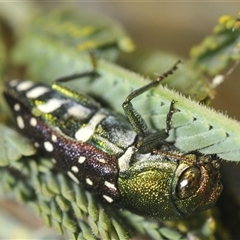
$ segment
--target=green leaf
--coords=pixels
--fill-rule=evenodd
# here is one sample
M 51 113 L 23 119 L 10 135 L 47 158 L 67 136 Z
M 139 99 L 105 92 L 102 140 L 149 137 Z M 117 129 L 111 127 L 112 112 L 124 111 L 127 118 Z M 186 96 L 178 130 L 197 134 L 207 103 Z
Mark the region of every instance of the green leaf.
M 214 76 L 218 74 L 227 67 L 229 66 L 230 61 L 236 61 L 240 59 L 240 29 L 236 27 L 234 28 L 235 21 L 235 17 L 225 15 L 225 16 L 220 17 L 218 24 L 214 29 L 212 35 L 207 37 L 198 45 L 192 48 L 190 54 L 192 60 L 195 66 L 204 73 L 211 75 L 209 76 Z
M 168 229 L 170 228 L 161 228 L 160 233 L 161 231 L 162 235 L 168 239 L 174 239 L 178 240 L 179 238 L 179 240 L 183 238 L 182 237 L 178 232 L 174 232 L 170 230 Z
M 189 62 L 184 60 L 184 65 L 180 66 L 179 70 L 174 73 L 174 75 L 162 81 L 162 85 L 166 86 L 170 89 L 174 89 L 188 97 L 189 96 L 193 99 L 200 101 L 205 102 L 214 98 L 215 92 L 212 86 L 208 80 L 200 72 L 193 68 L 192 64 Z M 182 57 L 167 53 L 156 50 L 148 50 L 138 49 L 132 53 L 122 53 L 118 62 L 125 67 L 141 74 L 144 76 L 149 77 L 153 80 L 155 80 L 157 76 L 164 72 L 168 69 L 176 62 L 180 59 L 183 60 Z
M 129 52 L 133 50 L 134 46 L 131 39 L 128 36 L 120 24 L 104 16 L 83 11 L 77 11 L 73 9 L 68 9 L 60 8 L 52 11 L 48 11 L 44 13 L 41 12 L 32 18 L 26 26 L 24 30 L 24 34 L 42 39 L 48 39 L 59 42 L 63 46 L 78 53 L 92 51 L 96 55 L 111 60 L 115 60 L 120 50 Z
M 237 121 L 230 119 L 224 115 L 182 96 L 179 93 L 160 86 L 142 95 L 132 102 L 137 110 L 138 109 L 150 128 L 155 129 L 163 129 L 166 125 L 166 115 L 169 110 L 170 103 L 173 99 L 178 102 L 174 105 L 178 111 L 174 114 L 173 118 L 174 134 L 171 140 L 175 141 L 175 146 L 184 151 L 189 151 L 198 150 L 203 153 L 216 154 L 225 160 L 234 161 L 239 161 L 240 139 L 240 125 Z M 28 65 L 28 70 L 33 79 L 39 79 L 48 83 L 57 77 L 72 74 L 75 72 L 82 72 L 91 70 L 92 66 L 88 56 L 71 51 L 57 44 L 57 42 L 31 37 L 23 39 L 15 50 L 15 60 L 24 64 Z M 82 79 L 71 83 L 67 86 L 81 92 L 83 88 L 85 93 L 97 98 L 116 111 L 123 113 L 122 108 L 122 104 L 130 92 L 150 82 L 136 74 L 104 60 L 98 59 L 97 64 L 98 78 L 93 80 L 89 79 Z M 56 65 L 54 59 L 58 59 L 58 64 Z M 178 78 L 178 76 L 173 75 L 172 78 Z
M 31 143 L 30 143 L 28 139 L 22 136 L 17 132 L 10 128 L 2 124 L 0 124 L 0 135 L 2 136 L 0 140 L 0 166 L 4 166 L 8 165 L 12 162 L 17 160 L 21 158 L 21 156 L 29 156 L 35 154 L 35 150 Z
M 183 151 L 189 151 L 198 150 L 203 153 L 216 154 L 225 160 L 234 161 L 239 161 L 240 137 L 238 133 L 240 129 L 239 123 L 209 109 L 199 104 L 181 96 L 177 92 L 169 90 L 160 86 L 139 97 L 133 103 L 136 109 L 138 109 L 146 122 L 151 129 L 161 129 L 165 128 L 166 115 L 169 109 L 170 102 L 174 99 L 177 102 L 175 106 L 179 111 L 174 114 L 173 125 L 176 129 L 171 140 L 174 141 L 176 146 Z M 13 55 L 16 63 L 27 65 L 28 75 L 34 80 L 44 81 L 48 83 L 59 77 L 69 75 L 78 72 L 82 72 L 91 70 L 93 66 L 89 55 L 81 54 L 58 39 L 47 35 L 40 36 L 32 34 L 26 34 L 21 40 L 16 47 Z M 123 114 L 122 107 L 122 103 L 130 92 L 146 84 L 149 80 L 143 78 L 134 73 L 108 62 L 101 60 L 97 60 L 97 70 L 100 76 L 92 81 L 91 79 L 84 79 L 72 82 L 68 85 L 80 92 L 84 88 L 84 93 L 95 97 L 104 103 L 109 107 Z M 194 95 L 195 91 L 200 93 L 200 98 L 204 98 L 211 95 L 211 88 L 206 87 L 201 94 L 199 89 L 204 89 L 204 85 L 201 80 L 197 81 L 199 84 L 193 84 L 187 80 L 190 84 L 187 92 Z M 185 75 L 183 70 L 181 79 L 178 72 L 171 77 L 171 81 L 176 88 L 178 86 L 177 81 L 183 83 Z M 197 76 L 192 70 L 186 70 L 188 76 L 192 75 L 192 79 Z M 174 58 L 172 64 L 176 63 Z

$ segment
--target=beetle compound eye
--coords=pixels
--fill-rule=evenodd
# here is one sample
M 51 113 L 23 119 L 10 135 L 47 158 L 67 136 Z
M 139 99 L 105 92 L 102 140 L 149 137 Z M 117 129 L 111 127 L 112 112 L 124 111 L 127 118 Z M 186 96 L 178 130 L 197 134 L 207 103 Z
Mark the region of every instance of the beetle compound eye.
M 201 174 L 200 170 L 196 167 L 191 167 L 187 169 L 180 175 L 176 188 L 176 190 L 177 194 L 180 199 L 185 199 L 189 197 L 195 193 L 199 187 L 200 186 Z

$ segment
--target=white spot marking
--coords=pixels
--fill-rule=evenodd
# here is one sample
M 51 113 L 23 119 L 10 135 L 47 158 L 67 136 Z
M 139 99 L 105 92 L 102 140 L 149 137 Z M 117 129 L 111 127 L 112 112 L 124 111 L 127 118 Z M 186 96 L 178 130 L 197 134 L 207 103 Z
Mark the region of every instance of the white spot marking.
M 68 171 L 67 173 L 72 180 L 78 184 L 79 184 L 79 181 L 76 177 L 72 172 Z
M 129 164 L 132 156 L 135 152 L 135 147 L 131 146 L 133 147 L 129 147 L 122 156 L 118 159 L 118 163 L 120 171 L 120 172 L 124 172 L 125 171 L 129 168 Z
M 16 111 L 19 111 L 20 109 L 20 104 L 16 103 L 14 106 L 14 110 Z
M 90 114 L 91 113 L 91 109 L 90 111 L 89 109 L 84 107 L 84 106 L 79 105 L 75 105 L 71 107 L 67 110 L 67 111 L 69 115 L 72 115 L 79 118 L 82 118 Z
M 72 166 L 71 170 L 76 173 L 80 172 L 79 171 L 78 167 L 76 166 Z
M 188 180 L 184 179 L 186 180 L 181 181 L 180 184 L 181 189 L 182 188 L 186 186 L 187 186 L 188 182 Z
M 34 85 L 34 83 L 30 81 L 22 81 L 24 82 L 20 82 L 17 87 L 16 89 L 19 91 L 24 91 L 30 88 Z
M 107 181 L 105 181 L 104 184 L 106 186 L 109 188 L 116 190 L 116 189 L 115 185 Z
M 85 162 L 86 158 L 85 156 L 80 156 L 78 160 L 79 163 L 81 164 Z
M 45 149 L 49 152 L 52 152 L 54 148 L 53 147 L 53 146 L 50 142 L 46 141 L 45 143 L 44 141 L 44 145 Z
M 80 141 L 86 142 L 93 134 L 95 130 L 95 129 L 100 122 L 106 117 L 106 115 L 100 112 L 97 112 L 86 125 L 79 129 L 75 134 L 75 138 Z
M 25 127 L 23 119 L 21 116 L 17 116 L 16 121 L 17 119 L 17 124 L 20 129 L 23 129 Z
M 114 200 L 110 197 L 106 195 L 103 195 L 103 197 L 107 202 L 112 203 L 113 201 Z
M 51 99 L 45 103 L 37 106 L 38 109 L 44 113 L 50 113 L 61 107 L 62 105 L 69 102 L 69 100 L 67 100 L 52 98 L 54 99 Z
M 44 94 L 45 93 L 50 91 L 50 89 L 46 87 L 40 86 L 37 87 L 30 90 L 26 93 L 26 97 L 31 98 L 36 98 Z
M 96 160 L 100 162 L 102 163 L 106 163 L 105 159 L 101 158 Z
M 57 136 L 54 134 L 52 134 L 51 138 L 53 142 L 56 142 L 57 140 Z
M 30 120 L 30 125 L 34 127 L 37 126 L 37 122 L 36 118 L 32 117 Z
M 37 148 L 39 148 L 39 146 L 40 146 L 38 142 L 34 142 L 34 146 Z
M 86 182 L 87 184 L 92 186 L 93 184 L 93 182 L 88 178 L 86 178 Z

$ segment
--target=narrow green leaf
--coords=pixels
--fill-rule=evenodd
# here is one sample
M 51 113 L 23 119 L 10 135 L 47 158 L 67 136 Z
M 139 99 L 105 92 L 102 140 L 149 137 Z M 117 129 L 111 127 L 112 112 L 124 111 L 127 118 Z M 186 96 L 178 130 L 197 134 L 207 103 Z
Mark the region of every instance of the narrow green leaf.
M 75 193 L 76 199 L 76 201 L 75 199 L 77 205 L 82 211 L 86 213 L 87 211 L 87 199 L 84 193 L 83 195 L 82 192 L 83 191 L 81 187 L 80 187 L 76 184 L 71 185 L 74 187 L 72 188 Z
M 75 201 L 73 202 L 71 202 L 72 210 L 73 208 L 74 214 L 75 214 L 77 219 L 83 219 L 84 215 L 84 214 L 76 203 Z
M 97 236 L 98 234 L 99 236 L 99 231 L 97 223 L 90 217 L 88 219 L 89 228 L 90 227 L 93 234 Z
M 64 233 L 63 226 L 61 222 L 56 221 L 52 221 L 52 225 L 56 231 L 59 235 L 63 235 Z
M 100 208 L 99 215 L 99 228 L 101 228 L 105 230 L 106 231 L 107 231 L 110 225 L 110 221 L 109 217 L 102 208 L 101 210 Z
M 56 201 L 60 208 L 63 212 L 68 211 L 70 206 L 67 200 L 66 199 L 65 200 L 63 196 L 59 195 L 58 195 L 55 200 L 56 200 Z
M 63 216 L 62 221 L 63 226 L 65 227 L 72 232 L 76 232 L 77 228 L 76 223 L 74 221 L 76 220 L 74 219 L 69 218 L 69 215 L 67 213 L 63 212 Z
M 226 15 L 219 18 L 218 24 L 214 29 L 212 35 L 207 37 L 198 45 L 192 48 L 190 53 L 192 61 L 193 61 L 195 66 L 203 72 L 213 76 L 217 75 L 229 65 L 230 61 L 236 61 L 240 59 L 240 29 L 236 27 L 234 31 L 235 17 Z
M 79 226 L 80 225 L 83 232 L 83 236 L 85 239 L 94 240 L 95 238 L 92 233 L 89 227 L 83 222 L 79 222 Z
M 89 216 L 94 222 L 97 221 L 99 213 L 99 211 L 97 207 L 96 201 L 95 200 L 89 192 L 87 192 L 86 197 L 87 195 L 88 203 L 88 212 Z
M 56 178 L 54 178 L 50 175 L 52 175 L 51 171 L 50 173 L 46 174 L 46 177 L 48 185 L 48 189 L 54 193 L 56 194 L 60 194 L 61 190 L 59 183 L 58 183 Z
M 182 237 L 178 232 L 170 230 L 167 228 L 161 228 L 160 231 L 163 236 L 168 239 L 174 239 L 178 240 L 183 239 Z
M 25 156 L 29 156 L 35 154 L 35 150 L 32 145 L 27 138 L 24 137 L 14 130 L 2 124 L 0 124 L 0 135 L 2 136 L 0 140 L 0 164 L 1 166 L 5 166 L 9 164 L 11 162 L 18 160 L 22 155 Z
M 51 225 L 51 220 L 49 215 L 42 212 L 41 215 L 41 216 L 44 221 L 45 225 L 47 225 L 49 228 Z
M 50 203 L 46 202 L 44 197 L 42 196 L 38 196 L 38 200 L 40 204 L 41 210 L 41 212 L 46 214 L 49 215 L 50 215 L 51 212 L 51 208 Z
M 60 223 L 62 219 L 63 216 L 61 215 L 63 214 L 57 206 L 58 205 L 54 204 L 54 201 L 51 201 L 51 216 L 53 216 L 53 217 L 56 221 Z
M 123 229 L 120 225 L 119 222 L 118 222 L 114 219 L 112 219 L 112 223 L 116 231 L 118 236 L 119 236 L 119 239 L 123 239 L 124 240 L 129 239 L 129 237 L 127 233 Z

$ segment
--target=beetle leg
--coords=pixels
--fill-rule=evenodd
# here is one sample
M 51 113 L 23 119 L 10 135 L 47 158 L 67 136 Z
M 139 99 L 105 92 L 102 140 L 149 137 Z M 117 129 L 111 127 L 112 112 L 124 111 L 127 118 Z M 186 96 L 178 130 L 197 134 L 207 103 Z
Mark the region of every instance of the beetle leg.
M 66 96 L 74 98 L 76 100 L 78 100 L 83 103 L 86 102 L 86 104 L 89 100 L 90 99 L 82 94 L 81 94 L 77 91 L 72 90 L 67 87 L 63 86 L 62 83 L 63 83 L 74 80 L 75 79 L 87 77 L 92 77 L 94 78 L 98 76 L 98 74 L 96 70 L 97 66 L 97 62 L 96 59 L 92 53 L 90 51 L 90 59 L 92 67 L 92 69 L 88 71 L 83 72 L 74 74 L 56 79 L 52 84 L 52 88 Z
M 152 88 L 157 86 L 161 81 L 173 73 L 177 68 L 177 65 L 182 61 L 178 61 L 170 70 L 166 72 L 161 75 L 154 81 L 138 89 L 137 89 L 128 95 L 122 105 L 125 114 L 133 128 L 139 135 L 139 136 L 143 137 L 137 144 L 137 146 L 140 152 L 145 153 L 156 147 L 159 143 L 160 142 L 165 139 L 169 136 L 169 132 L 171 128 L 172 116 L 174 112 L 174 105 L 175 101 L 173 100 L 170 106 L 169 112 L 167 116 L 166 125 L 166 129 L 156 132 L 157 133 L 148 134 L 148 129 L 146 124 L 144 120 L 141 116 L 133 106 L 131 102 L 133 99 Z

